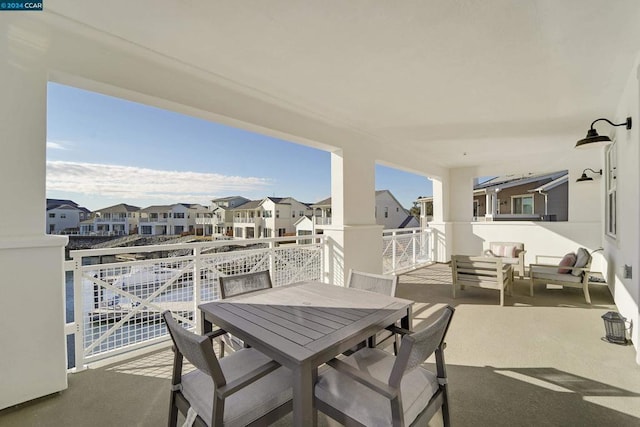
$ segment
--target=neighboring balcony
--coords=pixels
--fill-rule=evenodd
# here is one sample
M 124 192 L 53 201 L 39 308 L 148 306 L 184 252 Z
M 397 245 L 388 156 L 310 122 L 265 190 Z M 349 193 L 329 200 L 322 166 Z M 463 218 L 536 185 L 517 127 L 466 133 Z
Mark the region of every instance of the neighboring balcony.
M 263 220 L 263 218 L 259 217 L 246 217 L 248 218 L 240 217 L 235 217 L 232 221 L 236 224 L 261 224 Z
M 331 225 L 332 223 L 332 218 L 330 217 L 313 216 L 313 221 L 316 226 L 322 226 Z

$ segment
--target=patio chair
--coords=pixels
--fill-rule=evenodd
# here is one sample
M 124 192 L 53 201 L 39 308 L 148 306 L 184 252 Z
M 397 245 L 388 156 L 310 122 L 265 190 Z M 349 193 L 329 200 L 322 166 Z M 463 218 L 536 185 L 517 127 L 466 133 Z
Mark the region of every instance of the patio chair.
M 319 374 L 315 388 L 316 406 L 321 411 L 342 424 L 350 426 L 388 426 L 425 425 L 441 407 L 444 425 L 449 427 L 450 421 L 448 403 L 446 367 L 443 353 L 445 346 L 444 340 L 454 312 L 453 307 L 447 306 L 440 314 L 436 321 L 423 330 L 416 332 L 397 329 L 399 333 L 404 333 L 398 356 L 394 356 L 382 350 L 371 348 L 365 348 L 343 359 L 333 359 L 326 363 L 330 366 Z M 436 369 L 434 373 L 420 365 L 435 351 Z
M 269 270 L 230 276 L 219 276 L 221 299 L 229 298 L 265 289 L 272 288 L 272 284 L 270 276 Z M 231 348 L 235 351 L 246 346 L 240 339 L 227 334 L 220 337 L 218 340 L 220 351 L 220 358 L 224 357 L 225 345 Z
M 173 427 L 177 425 L 178 410 L 186 416 L 185 425 L 206 426 L 242 426 L 258 424 L 263 425 L 274 422 L 292 410 L 292 376 L 291 372 L 255 349 L 242 349 L 221 360 L 216 358 L 211 339 L 226 332 L 220 329 L 204 336 L 197 335 L 183 328 L 173 317 L 170 311 L 165 311 L 162 315 L 174 344 L 174 357 L 168 426 Z M 187 373 L 183 373 L 183 358 L 187 359 L 196 369 Z
M 592 258 L 588 251 L 584 248 L 579 248 L 576 254 L 572 253 L 566 254 L 562 259 L 559 265 L 545 264 L 530 264 L 530 295 L 533 296 L 533 287 L 535 283 L 553 284 L 565 287 L 582 288 L 586 303 L 591 304 L 591 300 L 588 286 L 590 274 L 590 269 Z
M 361 272 L 351 269 L 349 273 L 348 283 L 347 287 L 369 291 L 391 296 L 395 296 L 396 286 L 397 288 L 398 277 L 393 275 L 381 275 Z M 387 330 L 379 332 L 373 337 L 369 338 L 369 347 L 374 347 L 381 344 L 390 338 L 394 337 L 394 354 L 397 354 L 397 350 L 399 345 L 399 339 L 398 335 Z M 357 349 L 363 347 L 358 345 Z

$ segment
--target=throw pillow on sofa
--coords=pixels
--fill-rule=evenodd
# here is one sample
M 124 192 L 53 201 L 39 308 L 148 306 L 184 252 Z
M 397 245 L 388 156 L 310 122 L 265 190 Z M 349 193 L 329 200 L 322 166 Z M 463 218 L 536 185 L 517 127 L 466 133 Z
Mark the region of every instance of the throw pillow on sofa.
M 574 266 L 576 262 L 577 256 L 576 254 L 572 252 L 565 255 L 562 259 L 559 264 L 559 267 L 572 267 Z M 558 273 L 562 274 L 566 274 L 571 273 L 572 269 L 570 268 L 559 268 Z
M 578 250 L 576 254 L 576 260 L 573 267 L 584 268 L 588 264 L 591 259 L 591 255 L 589 253 L 586 249 L 581 247 Z M 583 271 L 581 270 L 571 270 L 571 274 L 575 276 L 580 276 Z

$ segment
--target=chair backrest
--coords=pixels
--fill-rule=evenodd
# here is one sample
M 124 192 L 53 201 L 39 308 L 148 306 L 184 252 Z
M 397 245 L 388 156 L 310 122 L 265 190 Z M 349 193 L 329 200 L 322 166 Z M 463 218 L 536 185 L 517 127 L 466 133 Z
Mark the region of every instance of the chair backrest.
M 421 364 L 435 351 L 442 346 L 452 318 L 455 309 L 450 306 L 446 306 L 441 312 L 438 318 L 431 324 L 424 329 L 404 336 L 401 343 L 400 350 L 390 374 L 389 383 L 391 387 L 400 387 L 400 383 L 405 372 L 414 368 Z
M 207 336 L 201 336 L 187 330 L 178 324 L 168 309 L 162 315 L 175 347 L 176 357 L 184 356 L 188 361 L 198 369 L 211 377 L 217 387 L 227 384 L 214 351 L 211 341 Z M 179 380 L 175 377 L 174 380 Z
M 348 282 L 348 287 L 358 289 L 365 290 L 391 296 L 395 296 L 396 287 L 397 285 L 398 277 L 393 275 L 382 275 L 367 273 L 351 270 L 350 270 Z
M 230 276 L 220 276 L 219 278 L 221 297 L 223 299 L 247 293 L 265 289 L 272 288 L 272 284 L 270 276 L 269 270 L 264 271 Z

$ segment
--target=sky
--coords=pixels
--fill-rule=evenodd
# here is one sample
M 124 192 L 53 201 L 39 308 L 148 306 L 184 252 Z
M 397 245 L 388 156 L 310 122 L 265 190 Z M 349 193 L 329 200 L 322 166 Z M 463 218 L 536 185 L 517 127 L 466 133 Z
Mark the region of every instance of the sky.
M 71 200 L 91 210 L 95 210 L 124 202 L 142 208 L 157 204 L 194 203 L 209 205 L 212 198 L 240 195 L 250 199 L 261 199 L 268 196 L 293 197 L 301 202 L 314 203 L 330 196 L 330 153 L 298 144 L 181 114 L 55 83 L 49 83 L 47 106 L 47 197 Z M 376 190 L 389 189 L 407 210 L 418 197 L 432 195 L 431 182 L 425 177 L 376 164 Z

